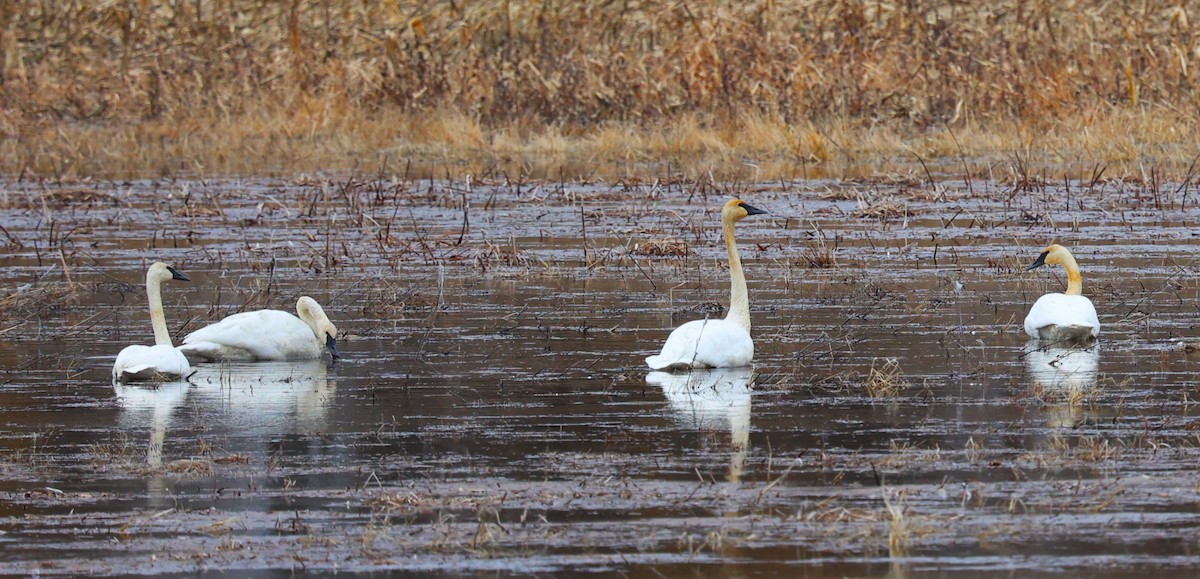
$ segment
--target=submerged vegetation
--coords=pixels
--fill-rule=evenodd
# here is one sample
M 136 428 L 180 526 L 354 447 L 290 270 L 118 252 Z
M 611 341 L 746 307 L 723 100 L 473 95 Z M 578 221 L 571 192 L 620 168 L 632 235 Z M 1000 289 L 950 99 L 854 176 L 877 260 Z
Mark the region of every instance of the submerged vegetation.
M 241 0 L 148 3 L 17 1 L 0 5 L 0 156 L 6 173 L 56 175 L 254 174 L 355 168 L 398 170 L 409 163 L 429 174 L 465 171 L 576 178 L 669 172 L 757 178 L 851 174 L 864 165 L 894 161 L 943 163 L 957 168 L 988 158 L 1066 165 L 1083 178 L 1104 166 L 1109 176 L 1155 171 L 1169 179 L 1191 175 L 1196 139 L 1200 37 L 1187 4 L 1080 1 L 920 2 L 631 1 L 608 3 L 506 1 L 338 3 L 310 0 L 270 3 Z

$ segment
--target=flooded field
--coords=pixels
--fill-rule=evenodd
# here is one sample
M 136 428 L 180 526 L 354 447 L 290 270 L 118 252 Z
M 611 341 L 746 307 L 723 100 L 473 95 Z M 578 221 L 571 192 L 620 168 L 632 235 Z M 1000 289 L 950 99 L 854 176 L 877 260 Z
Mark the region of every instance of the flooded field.
M 392 180 L 7 183 L 2 186 L 0 353 L 0 574 L 63 574 L 336 572 L 486 575 L 615 572 L 638 576 L 1042 575 L 1151 576 L 1200 567 L 1200 414 L 1197 262 L 1200 198 L 1187 184 L 895 179 L 718 185 L 677 183 L 583 184 Z M 167 321 L 174 338 L 242 309 L 292 309 L 299 294 L 316 297 L 340 331 L 340 362 L 201 365 L 189 381 L 151 388 L 110 384 L 112 359 L 124 345 L 152 343 L 143 281 L 148 264 L 166 260 L 192 279 L 164 285 Z M 769 212 L 738 224 L 757 348 L 753 368 L 678 374 L 650 373 L 643 362 L 680 322 L 722 314 L 730 295 L 718 210 L 733 194 Z M 1072 248 L 1104 328 L 1095 347 L 1041 350 L 1028 343 L 1020 321 L 1037 296 L 1066 286 L 1061 267 L 1023 270 L 1053 240 Z

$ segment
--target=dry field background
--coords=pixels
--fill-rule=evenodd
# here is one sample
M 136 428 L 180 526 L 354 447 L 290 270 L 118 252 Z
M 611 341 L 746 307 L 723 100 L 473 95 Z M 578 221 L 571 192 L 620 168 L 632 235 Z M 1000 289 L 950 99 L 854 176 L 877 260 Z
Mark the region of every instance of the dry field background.
M 1003 160 L 1060 167 L 1068 174 L 1148 174 L 1188 180 L 1196 153 L 1200 6 L 1190 2 L 1003 0 L 992 2 L 719 1 L 397 1 L 381 2 L 204 0 L 14 1 L 0 3 L 0 170 L 13 175 L 69 176 L 254 175 L 341 169 L 397 171 L 406 166 L 434 173 L 502 171 L 565 178 L 674 172 L 689 175 L 780 177 L 849 173 L 855 166 L 876 170 L 898 162 L 941 162 L 950 167 Z

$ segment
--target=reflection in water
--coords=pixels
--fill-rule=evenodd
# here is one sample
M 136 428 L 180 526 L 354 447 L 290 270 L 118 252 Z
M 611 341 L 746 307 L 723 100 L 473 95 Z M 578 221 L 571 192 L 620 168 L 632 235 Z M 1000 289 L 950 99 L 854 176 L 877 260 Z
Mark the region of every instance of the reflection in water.
M 732 451 L 727 481 L 737 482 L 740 478 L 749 446 L 751 399 L 749 387 L 753 374 L 752 368 L 698 370 L 682 373 L 650 372 L 646 378 L 647 383 L 661 386 L 677 419 L 698 430 L 720 431 L 728 429 L 731 434 Z
M 175 410 L 186 402 L 199 409 L 203 422 L 208 426 L 219 425 L 221 430 L 250 436 L 257 441 L 283 434 L 309 434 L 326 430 L 326 408 L 336 387 L 328 380 L 326 364 L 320 360 L 296 362 L 206 364 L 197 367 L 188 382 L 165 383 L 157 388 L 114 385 L 122 412 L 119 421 L 124 431 L 136 432 L 148 427 L 150 432 L 146 463 L 152 467 L 163 466 L 163 444 Z
M 166 430 L 171 420 L 174 410 L 183 403 L 190 386 L 189 382 L 177 381 L 161 383 L 157 387 L 133 386 L 118 383 L 114 385 L 118 402 L 122 408 L 119 423 L 123 431 L 136 431 L 148 425 L 150 429 L 150 435 L 147 452 L 147 464 L 152 467 L 162 466 L 162 450 Z
M 212 421 L 248 434 L 255 434 L 268 437 L 283 434 L 310 434 L 324 431 L 326 427 L 326 411 L 336 387 L 328 378 L 326 362 L 318 359 L 295 362 L 232 363 L 200 365 L 190 379 L 194 387 L 192 396 L 207 415 L 215 415 Z
M 1054 427 L 1076 427 L 1088 420 L 1088 408 L 1083 403 L 1096 385 L 1099 361 L 1099 343 L 1084 348 L 1080 347 L 1062 348 L 1039 348 L 1036 339 L 1027 343 L 1024 356 L 1027 373 L 1036 386 L 1040 387 L 1048 399 L 1065 400 L 1066 404 L 1050 406 L 1047 424 Z

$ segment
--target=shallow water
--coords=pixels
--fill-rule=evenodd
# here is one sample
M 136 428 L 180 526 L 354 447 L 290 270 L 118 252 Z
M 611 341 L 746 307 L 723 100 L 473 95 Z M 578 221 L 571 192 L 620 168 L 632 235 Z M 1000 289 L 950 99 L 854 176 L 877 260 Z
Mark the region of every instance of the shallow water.
M 5 293 L 0 397 L 0 573 L 323 572 L 500 573 L 623 571 L 633 574 L 960 575 L 1068 573 L 1125 577 L 1195 568 L 1200 562 L 1200 439 L 1193 355 L 1181 346 L 1196 339 L 1196 210 L 1187 187 L 1167 185 L 1156 195 L 1136 184 L 867 181 L 684 187 L 680 184 L 573 185 L 375 181 L 228 181 L 3 184 L 0 283 Z M 142 278 L 153 260 L 170 261 L 193 280 L 164 287 L 168 322 L 176 337 L 244 307 L 290 309 L 302 293 L 318 298 L 340 330 L 341 362 L 203 365 L 187 383 L 115 388 L 108 382 L 112 358 L 124 344 L 151 342 Z M 756 354 L 754 369 L 669 375 L 648 372 L 643 361 L 678 323 L 716 313 L 729 296 L 717 211 L 730 192 L 771 213 L 739 223 L 739 239 L 750 287 Z M 1019 323 L 1035 297 L 1066 285 L 1061 269 L 1022 270 L 1054 239 L 1073 249 L 1104 326 L 1094 349 L 1039 351 L 1027 342 Z

